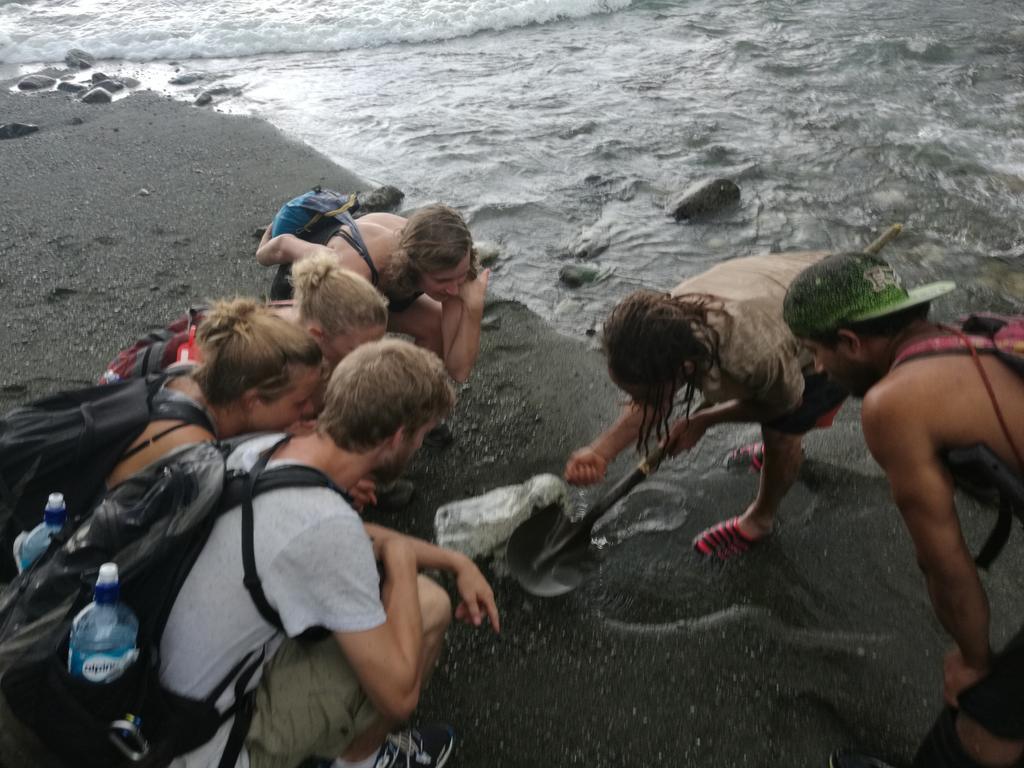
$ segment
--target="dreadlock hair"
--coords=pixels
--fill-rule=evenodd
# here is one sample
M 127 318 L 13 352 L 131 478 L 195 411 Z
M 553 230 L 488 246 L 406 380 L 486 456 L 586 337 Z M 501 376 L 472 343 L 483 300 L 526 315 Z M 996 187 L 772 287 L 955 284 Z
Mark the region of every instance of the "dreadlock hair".
M 641 398 L 634 398 L 635 406 L 643 409 L 643 418 L 637 442 L 637 452 L 646 453 L 652 432 L 659 442 L 668 436 L 670 418 L 675 405 L 675 393 L 682 388 L 687 418 L 689 418 L 694 398 L 704 375 L 719 362 L 719 335 L 708 323 L 709 313 L 724 311 L 720 303 L 711 296 L 696 294 L 678 296 L 641 289 L 629 295 L 612 310 L 603 327 L 602 344 L 610 371 L 617 382 L 640 389 Z M 673 394 L 668 406 L 661 412 L 667 391 Z

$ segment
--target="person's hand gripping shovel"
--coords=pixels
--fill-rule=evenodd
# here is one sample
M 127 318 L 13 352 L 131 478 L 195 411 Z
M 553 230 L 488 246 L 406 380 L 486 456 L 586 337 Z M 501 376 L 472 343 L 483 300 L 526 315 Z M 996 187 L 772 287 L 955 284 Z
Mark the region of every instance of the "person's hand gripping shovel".
M 658 469 L 664 454 L 665 444 L 655 448 L 629 475 L 620 480 L 577 520 L 570 520 L 562 508 L 555 506 L 546 509 L 522 523 L 512 534 L 507 543 L 506 555 L 509 568 L 525 591 L 538 597 L 555 597 L 573 590 L 582 583 L 595 566 L 590 550 L 592 531 L 597 521 L 635 487 Z

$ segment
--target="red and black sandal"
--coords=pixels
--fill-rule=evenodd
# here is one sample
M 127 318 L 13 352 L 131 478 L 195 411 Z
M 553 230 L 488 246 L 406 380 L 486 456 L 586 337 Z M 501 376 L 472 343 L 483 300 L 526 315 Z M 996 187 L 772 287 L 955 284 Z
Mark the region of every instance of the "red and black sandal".
M 724 561 L 743 554 L 759 541 L 750 537 L 742 532 L 739 527 L 739 517 L 734 517 L 709 528 L 698 534 L 693 541 L 693 547 L 698 554 L 707 557 L 715 557 Z

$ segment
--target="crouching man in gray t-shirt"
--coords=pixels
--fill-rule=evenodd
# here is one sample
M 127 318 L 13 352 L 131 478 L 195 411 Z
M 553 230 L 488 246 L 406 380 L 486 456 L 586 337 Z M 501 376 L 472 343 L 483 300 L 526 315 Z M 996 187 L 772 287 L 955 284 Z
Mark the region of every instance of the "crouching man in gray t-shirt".
M 491 588 L 471 559 L 375 525 L 364 524 L 341 492 L 324 487 L 274 489 L 254 498 L 254 562 L 268 603 L 279 615 L 287 637 L 261 616 L 243 583 L 240 506 L 222 514 L 175 601 L 161 643 L 161 679 L 171 691 L 202 698 L 249 654 L 271 659 L 246 687 L 256 690 L 251 723 L 236 763 L 241 768 L 293 768 L 309 757 L 336 758 L 339 766 L 444 765 L 455 739 L 448 726 L 432 726 L 393 735 L 392 730 L 410 716 L 440 652 L 453 609 L 445 590 L 417 572 L 433 568 L 454 573 L 461 602 L 454 616 L 479 627 L 487 618 L 496 633 L 500 621 Z M 333 371 L 315 433 L 293 438 L 273 452 L 267 467 L 297 463 L 319 469 L 341 490 L 369 475 L 383 483 L 397 476 L 421 444 L 425 434 L 452 411 L 455 396 L 441 362 L 432 354 L 400 340 L 367 343 L 352 353 Z M 227 720 L 211 741 L 172 763 L 178 768 L 220 768 L 234 719 Z M 228 459 L 228 469 L 248 469 L 283 437 L 270 434 L 243 443 Z M 316 642 L 291 639 L 316 626 L 328 629 L 332 636 Z M 217 700 L 222 713 L 235 701 L 233 684 Z

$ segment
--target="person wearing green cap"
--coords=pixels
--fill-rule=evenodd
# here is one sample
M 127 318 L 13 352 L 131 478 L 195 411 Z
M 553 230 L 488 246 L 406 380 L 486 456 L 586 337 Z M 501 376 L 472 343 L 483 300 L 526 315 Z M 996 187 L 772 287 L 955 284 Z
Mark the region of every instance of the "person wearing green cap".
M 965 543 L 955 505 L 953 475 L 943 459 L 950 450 L 984 445 L 1017 475 L 1024 473 L 1024 379 L 995 354 L 982 354 L 984 339 L 973 340 L 958 331 L 927 320 L 931 301 L 955 289 L 952 282 L 939 282 L 907 290 L 886 260 L 862 254 L 838 254 L 813 266 L 794 279 L 784 300 L 784 318 L 794 334 L 814 356 L 817 367 L 863 400 L 861 420 L 868 448 L 887 476 L 894 498 L 912 540 L 935 613 L 956 644 L 944 663 L 944 710 L 920 746 L 914 761 L 915 768 L 941 768 L 956 766 L 1017 766 L 1024 757 L 1024 629 L 997 655 L 991 650 L 989 605 L 976 566 Z M 883 768 L 886 763 L 857 753 L 837 752 L 829 759 L 831 768 Z
M 782 319 L 782 303 L 787 287 L 800 272 L 828 255 L 825 251 L 780 253 L 727 260 L 678 284 L 671 292 L 637 291 L 622 299 L 604 322 L 602 339 L 611 378 L 631 399 L 618 420 L 588 445 L 572 453 L 563 472 L 570 484 L 589 485 L 602 481 L 609 463 L 632 444 L 644 452 L 653 438 L 664 443 L 669 455 L 693 448 L 707 431 L 725 423 L 760 424 L 764 447 L 751 458 L 761 477 L 757 497 L 739 514 L 698 533 L 692 545 L 699 555 L 724 560 L 741 554 L 772 532 L 780 503 L 795 481 L 802 461 L 802 435 L 813 428 L 828 426 L 847 394 L 823 375 L 813 373 L 811 356 L 806 355 Z M 670 424 L 678 394 L 686 413 Z M 704 402 L 695 404 L 698 393 Z

